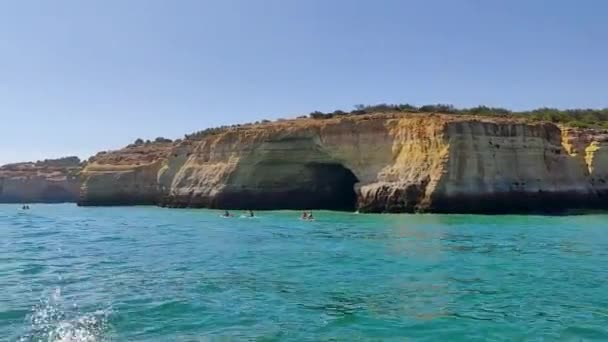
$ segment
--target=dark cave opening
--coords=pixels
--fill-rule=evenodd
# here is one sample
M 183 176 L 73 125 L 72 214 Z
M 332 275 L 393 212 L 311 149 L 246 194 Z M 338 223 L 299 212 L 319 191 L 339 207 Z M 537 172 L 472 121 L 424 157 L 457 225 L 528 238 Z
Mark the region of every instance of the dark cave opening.
M 310 190 L 311 192 L 309 200 L 308 208 L 313 209 L 321 209 L 351 211 L 355 211 L 357 200 L 357 196 L 354 187 L 358 180 L 354 174 L 350 170 L 339 164 L 327 164 L 313 163 L 306 166 L 311 172 L 313 182 Z
M 210 207 L 225 209 L 277 210 L 282 209 L 293 209 L 297 210 L 312 209 L 319 209 L 343 211 L 355 211 L 357 203 L 357 195 L 353 186 L 359 181 L 351 171 L 340 164 L 334 163 L 288 163 L 265 163 L 258 164 L 254 173 L 250 176 L 251 183 L 247 187 L 235 188 L 218 195 Z

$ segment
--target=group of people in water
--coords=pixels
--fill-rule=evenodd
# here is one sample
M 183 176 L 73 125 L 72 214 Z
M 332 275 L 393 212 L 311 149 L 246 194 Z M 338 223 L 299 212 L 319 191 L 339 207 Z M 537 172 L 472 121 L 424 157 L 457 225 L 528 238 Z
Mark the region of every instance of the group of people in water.
M 246 217 L 255 217 L 254 212 L 251 210 L 249 210 L 247 214 L 246 212 L 244 215 L 241 216 Z M 225 210 L 225 213 L 221 216 L 224 217 L 234 217 L 234 215 L 230 214 L 231 213 L 227 210 Z
M 314 220 L 314 215 L 313 217 L 312 211 L 303 211 L 301 217 L 299 217 L 303 220 Z M 249 217 L 251 218 L 256 217 L 253 211 L 252 210 L 248 210 L 248 212 L 247 212 L 240 217 Z M 229 217 L 234 217 L 233 213 L 232 215 L 228 210 L 225 210 L 224 214 L 220 216 L 228 218 Z
M 303 220 L 314 220 L 314 215 L 313 217 L 312 211 L 303 211 L 300 218 Z M 249 217 L 251 218 L 256 217 L 253 211 L 251 210 L 247 210 L 249 211 L 242 215 L 242 217 Z M 225 210 L 224 214 L 220 216 L 225 217 L 234 217 L 233 213 L 232 215 L 228 210 Z M 21 210 L 28 210 L 30 209 L 29 205 L 23 205 Z

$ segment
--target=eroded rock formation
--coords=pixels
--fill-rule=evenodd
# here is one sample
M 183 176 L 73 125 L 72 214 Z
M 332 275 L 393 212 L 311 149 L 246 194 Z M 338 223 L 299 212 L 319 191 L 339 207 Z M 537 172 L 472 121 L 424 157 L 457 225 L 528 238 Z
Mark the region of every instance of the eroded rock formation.
M 130 205 L 139 204 L 144 205 L 157 204 L 162 196 L 162 191 L 158 179 L 158 173 L 169 157 L 173 144 L 169 142 L 140 145 L 132 145 L 121 150 L 110 152 L 101 152 L 90 159 L 81 174 L 81 184 L 78 205 Z
M 608 170 L 607 135 L 603 132 L 562 128 L 550 123 L 532 123 L 521 120 L 447 115 L 386 114 L 343 117 L 323 120 L 302 119 L 233 128 L 194 140 L 132 147 L 96 156 L 82 172 L 81 205 L 152 204 L 174 207 L 201 207 L 235 209 L 287 209 L 316 208 L 378 212 L 471 212 L 498 213 L 538 211 L 549 212 L 580 208 L 606 208 Z
M 65 158 L 35 162 L 18 163 L 5 165 L 0 168 L 0 203 L 35 203 L 77 202 L 80 186 L 78 175 L 81 167 L 80 160 L 76 157 Z

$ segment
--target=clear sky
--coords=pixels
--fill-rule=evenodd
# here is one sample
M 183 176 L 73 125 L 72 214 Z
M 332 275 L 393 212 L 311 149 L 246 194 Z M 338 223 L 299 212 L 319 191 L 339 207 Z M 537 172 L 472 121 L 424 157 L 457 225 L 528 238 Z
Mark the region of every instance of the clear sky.
M 158 136 L 176 138 L 205 127 L 300 115 L 316 110 L 352 109 L 354 104 L 397 103 L 449 103 L 459 106 L 489 105 L 520 109 L 543 106 L 568 107 L 608 107 L 608 0 L 415 0 L 173 0 L 55 0 L 0 1 L 0 163 L 72 155 L 86 157 L 98 151 L 119 148 L 139 137 L 152 139 Z

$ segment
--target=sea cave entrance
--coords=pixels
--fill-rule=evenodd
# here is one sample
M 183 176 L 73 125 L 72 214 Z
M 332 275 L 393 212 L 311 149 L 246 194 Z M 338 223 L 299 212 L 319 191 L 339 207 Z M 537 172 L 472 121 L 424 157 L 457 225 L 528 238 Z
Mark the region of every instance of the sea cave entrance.
M 247 172 L 238 173 L 229 183 L 233 184 L 231 188 L 218 196 L 212 206 L 217 208 L 228 209 L 274 210 L 285 209 L 301 210 L 318 209 L 346 211 L 355 211 L 357 202 L 357 196 L 354 186 L 358 180 L 351 170 L 338 163 L 316 162 L 302 162 L 278 160 L 267 160 L 257 164 Z
M 354 211 L 356 207 L 357 197 L 354 186 L 359 181 L 352 171 L 339 164 L 310 163 L 305 165 L 310 173 L 311 181 L 310 191 L 308 201 L 306 207 L 312 209 L 322 209 L 348 211 Z

